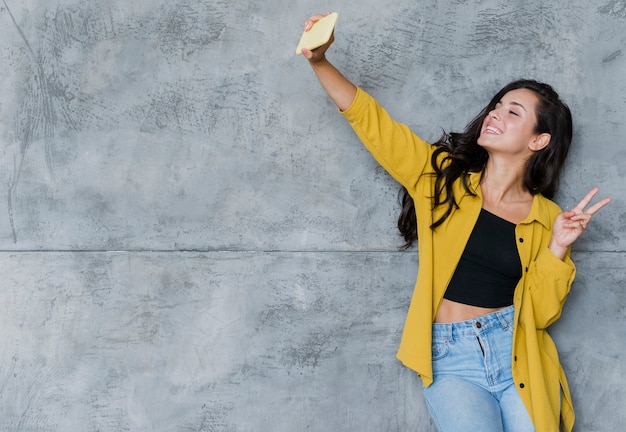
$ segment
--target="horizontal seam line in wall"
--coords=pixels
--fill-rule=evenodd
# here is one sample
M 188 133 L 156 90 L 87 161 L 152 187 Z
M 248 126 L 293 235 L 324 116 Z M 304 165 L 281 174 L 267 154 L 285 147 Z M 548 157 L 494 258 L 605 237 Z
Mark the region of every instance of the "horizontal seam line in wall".
M 417 249 L 410 249 L 405 251 L 394 249 L 367 249 L 361 250 L 339 249 L 203 249 L 198 248 L 194 249 L 0 249 L 0 253 L 386 253 L 409 254 L 417 254 Z M 626 253 L 626 250 L 578 250 L 571 253 L 576 254 L 614 253 L 619 254 Z
M 351 250 L 279 250 L 273 249 L 269 250 L 259 249 L 109 249 L 15 249 L 3 249 L 0 253 L 356 253 L 395 253 L 399 254 L 416 253 L 416 251 L 400 251 L 389 249 Z

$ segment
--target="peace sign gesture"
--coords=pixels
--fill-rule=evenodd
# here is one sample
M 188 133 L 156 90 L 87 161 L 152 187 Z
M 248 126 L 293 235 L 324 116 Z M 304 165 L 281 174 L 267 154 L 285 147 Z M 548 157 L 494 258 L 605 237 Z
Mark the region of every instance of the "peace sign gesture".
M 594 214 L 611 201 L 611 198 L 605 198 L 597 203 L 586 209 L 585 209 L 600 189 L 596 187 L 591 190 L 573 209 L 562 212 L 556 218 L 553 225 L 552 236 L 549 247 L 555 255 L 562 259 L 564 258 L 567 248 L 577 240 L 585 230 Z

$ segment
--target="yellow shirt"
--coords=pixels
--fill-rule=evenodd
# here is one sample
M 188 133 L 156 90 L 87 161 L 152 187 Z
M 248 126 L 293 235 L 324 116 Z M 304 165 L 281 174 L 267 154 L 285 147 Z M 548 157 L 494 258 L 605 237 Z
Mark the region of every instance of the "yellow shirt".
M 418 252 L 419 270 L 397 357 L 406 366 L 416 371 L 426 387 L 433 382 L 431 345 L 432 337 L 432 325 L 445 291 L 472 231 L 482 206 L 482 195 L 480 185 L 481 173 L 471 173 L 469 180 L 470 188 L 477 196 L 468 195 L 459 181 L 453 190 L 459 207 L 435 231 L 429 227 L 444 209 L 432 210 L 433 183 L 431 157 L 434 147 L 418 137 L 405 125 L 394 121 L 375 99 L 359 88 L 352 104 L 343 114 L 366 147 L 383 168 L 408 190 L 415 203 L 418 228 Z M 560 260 L 548 249 L 553 221 L 561 211 L 555 203 L 540 195 L 535 195 L 530 212 L 526 219 L 516 226 L 517 246 L 523 269 L 523 275 L 514 292 L 515 322 L 513 338 L 512 367 L 513 379 L 538 432 L 558 432 L 561 418 L 565 431 L 571 431 L 574 423 L 574 413 L 568 385 L 555 345 L 546 329 L 559 318 L 565 300 L 575 276 L 575 267 L 568 254 L 564 260 Z

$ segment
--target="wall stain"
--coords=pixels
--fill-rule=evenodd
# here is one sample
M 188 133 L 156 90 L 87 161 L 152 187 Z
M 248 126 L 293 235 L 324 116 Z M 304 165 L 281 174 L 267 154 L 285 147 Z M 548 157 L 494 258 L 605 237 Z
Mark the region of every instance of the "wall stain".
M 32 87 L 29 93 L 30 99 L 27 99 L 27 106 L 22 108 L 29 114 L 25 117 L 24 122 L 18 125 L 20 141 L 19 155 L 15 159 L 7 191 L 7 208 L 13 242 L 17 244 L 17 234 L 14 211 L 15 193 L 19 182 L 27 152 L 38 132 L 42 132 L 44 137 L 44 144 L 46 148 L 46 159 L 49 170 L 51 167 L 50 148 L 48 147 L 53 136 L 53 130 L 52 125 L 55 115 L 50 98 L 50 94 L 46 92 L 48 85 L 43 63 L 34 51 L 25 34 L 17 22 L 6 1 L 2 0 L 6 11 L 24 43 L 29 54 L 33 60 L 35 72 L 33 79 L 30 83 Z
M 605 15 L 617 18 L 626 18 L 626 0 L 613 0 L 598 8 L 598 12 Z
M 225 23 L 221 21 L 221 15 L 214 10 L 204 11 L 195 9 L 189 5 L 181 5 L 165 13 L 162 20 L 158 22 L 159 46 L 160 50 L 167 54 L 175 54 L 180 56 L 184 60 L 194 53 L 195 50 L 203 48 L 210 44 L 219 40 L 226 28 Z
M 14 243 L 18 242 L 15 215 L 16 190 L 19 184 L 26 158 L 31 145 L 39 139 L 43 139 L 46 165 L 50 176 L 55 177 L 55 162 L 54 141 L 59 132 L 59 125 L 61 120 L 71 129 L 76 129 L 76 124 L 69 110 L 68 103 L 74 99 L 74 95 L 68 91 L 55 71 L 54 65 L 47 56 L 36 52 L 24 31 L 19 25 L 7 3 L 3 0 L 3 4 L 14 26 L 23 42 L 31 62 L 27 67 L 33 69 L 23 74 L 26 78 L 25 91 L 15 124 L 16 134 L 20 142 L 19 153 L 14 159 L 12 172 L 7 186 L 7 206 L 12 238 Z M 44 48 L 43 53 L 48 52 Z
M 608 63 L 613 61 L 618 58 L 622 56 L 622 52 L 621 50 L 617 50 L 602 60 L 602 63 Z
M 322 359 L 330 357 L 339 348 L 333 343 L 335 340 L 335 336 L 332 332 L 324 330 L 312 331 L 312 332 L 305 336 L 298 342 L 284 350 L 282 360 L 289 365 L 296 365 L 302 368 L 311 368 L 315 369 L 319 366 Z

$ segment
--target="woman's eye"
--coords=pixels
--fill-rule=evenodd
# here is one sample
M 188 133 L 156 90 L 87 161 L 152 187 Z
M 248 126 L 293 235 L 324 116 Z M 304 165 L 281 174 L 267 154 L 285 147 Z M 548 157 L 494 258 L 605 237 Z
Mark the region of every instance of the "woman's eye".
M 517 116 L 519 116 L 519 115 L 518 113 L 513 111 L 509 111 L 510 114 Z

